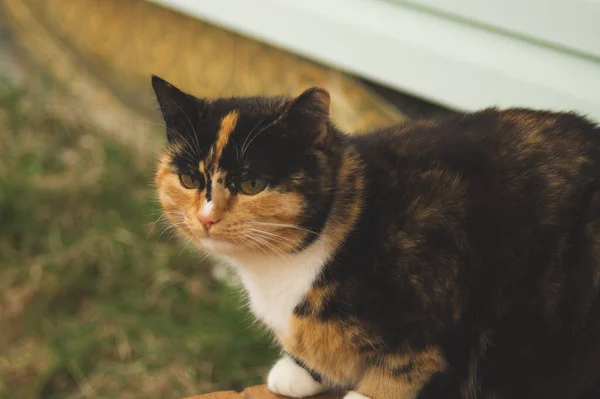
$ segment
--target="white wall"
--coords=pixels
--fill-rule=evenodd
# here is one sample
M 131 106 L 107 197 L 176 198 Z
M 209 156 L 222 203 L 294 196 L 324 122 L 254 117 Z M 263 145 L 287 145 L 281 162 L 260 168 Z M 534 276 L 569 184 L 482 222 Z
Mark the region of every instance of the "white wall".
M 463 18 L 465 23 L 481 23 L 500 30 L 508 34 L 520 35 L 527 39 L 540 41 L 547 45 L 559 47 L 563 50 L 578 52 L 586 56 L 600 58 L 600 0 L 443 0 L 393 0 L 401 6 L 415 6 L 434 13 L 443 13 L 450 17 Z

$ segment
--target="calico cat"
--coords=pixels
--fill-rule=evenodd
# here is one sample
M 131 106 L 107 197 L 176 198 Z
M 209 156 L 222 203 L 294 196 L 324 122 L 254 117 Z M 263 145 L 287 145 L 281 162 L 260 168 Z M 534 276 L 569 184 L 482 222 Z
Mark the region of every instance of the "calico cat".
M 243 282 L 252 312 L 277 338 L 285 354 L 268 374 L 268 389 L 283 395 L 300 398 L 331 389 L 350 390 L 345 399 L 481 399 L 600 399 L 600 128 L 576 114 L 514 109 L 490 109 L 437 121 L 412 121 L 359 136 L 340 132 L 329 118 L 330 94 L 321 88 L 310 88 L 295 98 L 195 98 L 154 75 L 151 81 L 166 123 L 168 144 L 159 161 L 155 177 L 161 203 L 172 225 L 201 248 L 231 263 Z

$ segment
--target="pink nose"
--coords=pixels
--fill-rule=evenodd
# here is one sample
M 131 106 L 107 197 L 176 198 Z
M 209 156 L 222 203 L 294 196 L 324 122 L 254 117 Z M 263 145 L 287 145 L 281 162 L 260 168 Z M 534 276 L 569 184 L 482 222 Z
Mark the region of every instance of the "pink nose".
M 219 220 L 215 215 L 209 214 L 211 215 L 206 215 L 199 213 L 197 216 L 198 221 L 208 230 L 215 224 L 219 222 L 220 218 Z

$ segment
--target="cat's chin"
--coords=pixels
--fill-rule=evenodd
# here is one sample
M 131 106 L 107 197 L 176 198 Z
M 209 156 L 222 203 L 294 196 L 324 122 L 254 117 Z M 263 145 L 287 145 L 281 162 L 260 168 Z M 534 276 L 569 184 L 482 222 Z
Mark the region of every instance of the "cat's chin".
M 213 253 L 217 255 L 226 255 L 238 252 L 243 249 L 240 246 L 235 244 L 228 240 L 211 237 L 203 237 L 198 239 L 199 245 L 207 251 Z

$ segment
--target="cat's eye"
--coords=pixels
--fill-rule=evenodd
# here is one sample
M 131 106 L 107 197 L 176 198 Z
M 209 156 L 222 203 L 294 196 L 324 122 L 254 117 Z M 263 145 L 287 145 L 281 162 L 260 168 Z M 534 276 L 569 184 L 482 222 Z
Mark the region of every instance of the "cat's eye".
M 239 189 L 243 194 L 248 195 L 255 195 L 263 191 L 266 187 L 267 183 L 266 179 L 258 177 L 253 177 L 241 181 L 239 184 Z
M 199 177 L 194 175 L 188 174 L 179 174 L 179 179 L 182 186 L 188 189 L 203 189 L 204 187 L 204 181 L 203 177 Z

